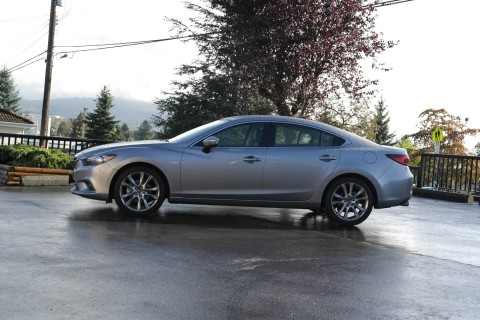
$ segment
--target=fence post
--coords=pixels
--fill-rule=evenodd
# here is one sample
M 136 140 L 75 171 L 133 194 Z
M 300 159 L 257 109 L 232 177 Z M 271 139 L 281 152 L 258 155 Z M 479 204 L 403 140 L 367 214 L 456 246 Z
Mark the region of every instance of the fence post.
M 417 188 L 422 188 L 423 184 L 423 173 L 425 166 L 425 161 L 423 153 L 421 156 L 420 166 L 417 173 Z

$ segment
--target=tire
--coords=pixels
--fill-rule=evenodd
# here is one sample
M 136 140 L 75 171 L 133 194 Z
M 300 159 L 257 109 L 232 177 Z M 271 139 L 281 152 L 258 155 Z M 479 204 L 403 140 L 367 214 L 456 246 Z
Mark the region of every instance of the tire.
M 114 197 L 117 204 L 121 211 L 129 214 L 138 215 L 148 215 L 157 211 L 160 207 L 165 199 L 165 186 L 163 180 L 158 173 L 147 167 L 140 166 L 136 167 L 133 167 L 121 173 L 116 180 L 114 188 Z
M 345 177 L 334 182 L 329 188 L 326 195 L 326 210 L 329 218 L 340 225 L 351 226 L 358 224 L 366 220 L 372 211 L 373 205 L 373 193 L 367 183 L 360 179 L 352 177 Z

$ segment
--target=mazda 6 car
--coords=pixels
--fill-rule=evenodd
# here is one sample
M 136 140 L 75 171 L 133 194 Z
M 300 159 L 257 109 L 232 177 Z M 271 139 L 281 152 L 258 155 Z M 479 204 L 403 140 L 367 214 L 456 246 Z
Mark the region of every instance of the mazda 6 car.
M 327 214 L 330 219 L 341 225 L 353 225 L 363 222 L 370 214 L 373 208 L 384 208 L 407 204 L 412 194 L 413 177 L 408 167 L 409 158 L 405 149 L 379 145 L 349 132 L 318 122 L 296 118 L 275 116 L 238 116 L 219 120 L 193 129 L 171 139 L 107 144 L 87 149 L 75 155 L 75 167 L 70 179 L 75 184 L 71 192 L 82 197 L 110 202 L 114 200 L 120 209 L 126 213 L 147 215 L 156 212 L 167 198 L 170 203 L 207 204 L 309 209 Z

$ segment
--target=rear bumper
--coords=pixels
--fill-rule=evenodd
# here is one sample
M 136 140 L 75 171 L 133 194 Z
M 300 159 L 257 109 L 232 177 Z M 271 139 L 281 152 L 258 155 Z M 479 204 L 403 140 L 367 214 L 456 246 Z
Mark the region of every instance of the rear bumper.
M 412 196 L 413 194 L 413 176 L 410 171 L 406 166 L 402 175 L 397 171 L 391 170 L 390 172 L 383 176 L 380 182 L 380 187 L 377 191 L 378 197 L 378 202 L 376 208 L 386 208 L 401 205 L 405 205 Z

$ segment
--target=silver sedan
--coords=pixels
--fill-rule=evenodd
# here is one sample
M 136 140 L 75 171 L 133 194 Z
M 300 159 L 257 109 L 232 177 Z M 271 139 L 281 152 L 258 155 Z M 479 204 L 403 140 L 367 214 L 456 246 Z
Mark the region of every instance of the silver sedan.
M 90 148 L 75 155 L 76 164 L 71 178 L 75 184 L 72 193 L 83 197 L 111 202 L 113 198 L 121 210 L 131 214 L 150 214 L 157 211 L 166 198 L 171 203 L 181 203 L 300 208 L 326 212 L 330 219 L 341 225 L 353 225 L 363 222 L 370 214 L 373 208 L 384 208 L 406 204 L 411 196 L 413 177 L 407 165 L 409 161 L 406 151 L 401 148 L 382 146 L 343 130 L 321 123 L 296 118 L 273 116 L 242 116 L 222 119 L 191 130 L 169 140 L 116 143 Z

